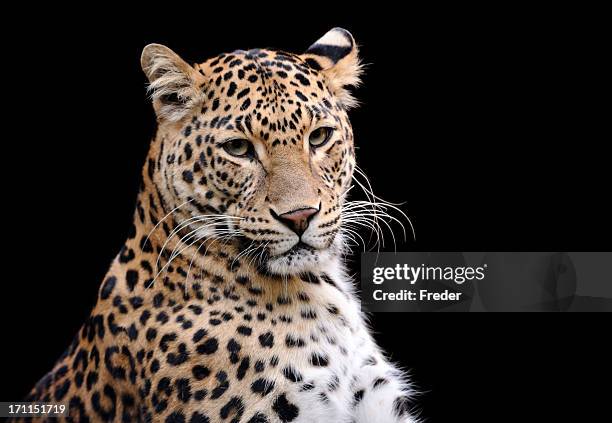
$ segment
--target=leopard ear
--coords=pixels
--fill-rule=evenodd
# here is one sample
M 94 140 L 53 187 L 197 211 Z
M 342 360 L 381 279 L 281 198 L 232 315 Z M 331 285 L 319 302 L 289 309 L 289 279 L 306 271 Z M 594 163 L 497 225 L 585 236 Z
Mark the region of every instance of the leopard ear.
M 347 87 L 359 85 L 362 68 L 358 55 L 358 48 L 352 36 L 347 30 L 340 28 L 333 28 L 311 46 L 308 49 L 301 57 L 313 68 L 322 72 L 325 76 L 328 82 L 329 87 L 332 92 L 346 108 L 354 107 L 357 103 Z
M 148 91 L 152 100 L 157 116 L 161 119 L 173 122 L 179 121 L 203 101 L 202 87 L 205 79 L 191 66 L 169 48 L 159 44 L 149 44 L 143 50 L 141 58 L 141 66 L 149 81 Z

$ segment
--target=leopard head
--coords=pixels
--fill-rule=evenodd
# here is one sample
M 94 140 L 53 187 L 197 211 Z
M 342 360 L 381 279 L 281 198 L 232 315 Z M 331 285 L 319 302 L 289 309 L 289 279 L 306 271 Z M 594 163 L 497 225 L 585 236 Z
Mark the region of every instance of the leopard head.
M 191 66 L 166 46 L 154 44 L 145 47 L 140 61 L 150 83 L 149 88 L 158 122 L 155 171 L 152 178 L 168 209 L 175 209 L 180 222 L 193 231 L 192 240 L 221 239 L 235 242 L 246 255 L 256 255 L 270 273 L 284 275 L 310 271 L 340 253 L 343 245 L 341 211 L 350 185 L 355 163 L 352 129 L 346 111 L 356 104 L 348 88 L 359 84 L 360 67 L 356 43 L 350 33 L 335 27 L 313 44 L 303 55 L 260 49 L 223 54 Z

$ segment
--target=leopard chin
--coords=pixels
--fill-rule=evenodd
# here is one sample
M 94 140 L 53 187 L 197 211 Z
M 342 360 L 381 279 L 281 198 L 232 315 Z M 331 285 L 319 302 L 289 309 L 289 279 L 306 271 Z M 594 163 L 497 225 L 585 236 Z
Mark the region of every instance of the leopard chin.
M 270 257 L 266 262 L 267 269 L 271 274 L 283 276 L 297 275 L 310 272 L 314 273 L 318 272 L 321 268 L 325 268 L 336 256 L 331 248 L 321 250 L 315 249 L 300 242 L 290 250 L 283 254 L 276 256 Z

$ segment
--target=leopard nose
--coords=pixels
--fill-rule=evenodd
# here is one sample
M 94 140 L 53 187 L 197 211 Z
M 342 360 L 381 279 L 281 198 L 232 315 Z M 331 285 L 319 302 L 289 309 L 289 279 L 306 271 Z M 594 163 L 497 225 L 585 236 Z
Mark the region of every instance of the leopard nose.
M 300 209 L 278 215 L 272 210 L 270 210 L 273 217 L 281 222 L 292 230 L 299 236 L 300 236 L 305 232 L 308 227 L 310 221 L 315 214 L 319 212 L 319 209 L 315 208 L 304 208 Z

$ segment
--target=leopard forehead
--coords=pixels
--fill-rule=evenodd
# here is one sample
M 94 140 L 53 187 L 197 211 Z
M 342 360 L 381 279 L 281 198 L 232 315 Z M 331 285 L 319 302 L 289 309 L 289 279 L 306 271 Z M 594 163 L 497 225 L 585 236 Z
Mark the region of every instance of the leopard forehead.
M 346 115 L 332 93 L 326 85 L 324 77 L 317 69 L 316 61 L 309 62 L 294 54 L 278 51 L 257 49 L 221 55 L 194 66 L 205 79 L 201 86 L 205 98 L 201 110 L 202 115 L 214 115 L 209 123 L 210 128 L 236 130 L 249 133 L 272 146 L 292 144 L 298 144 L 301 137 L 314 120 L 330 119 L 340 126 L 347 121 Z

